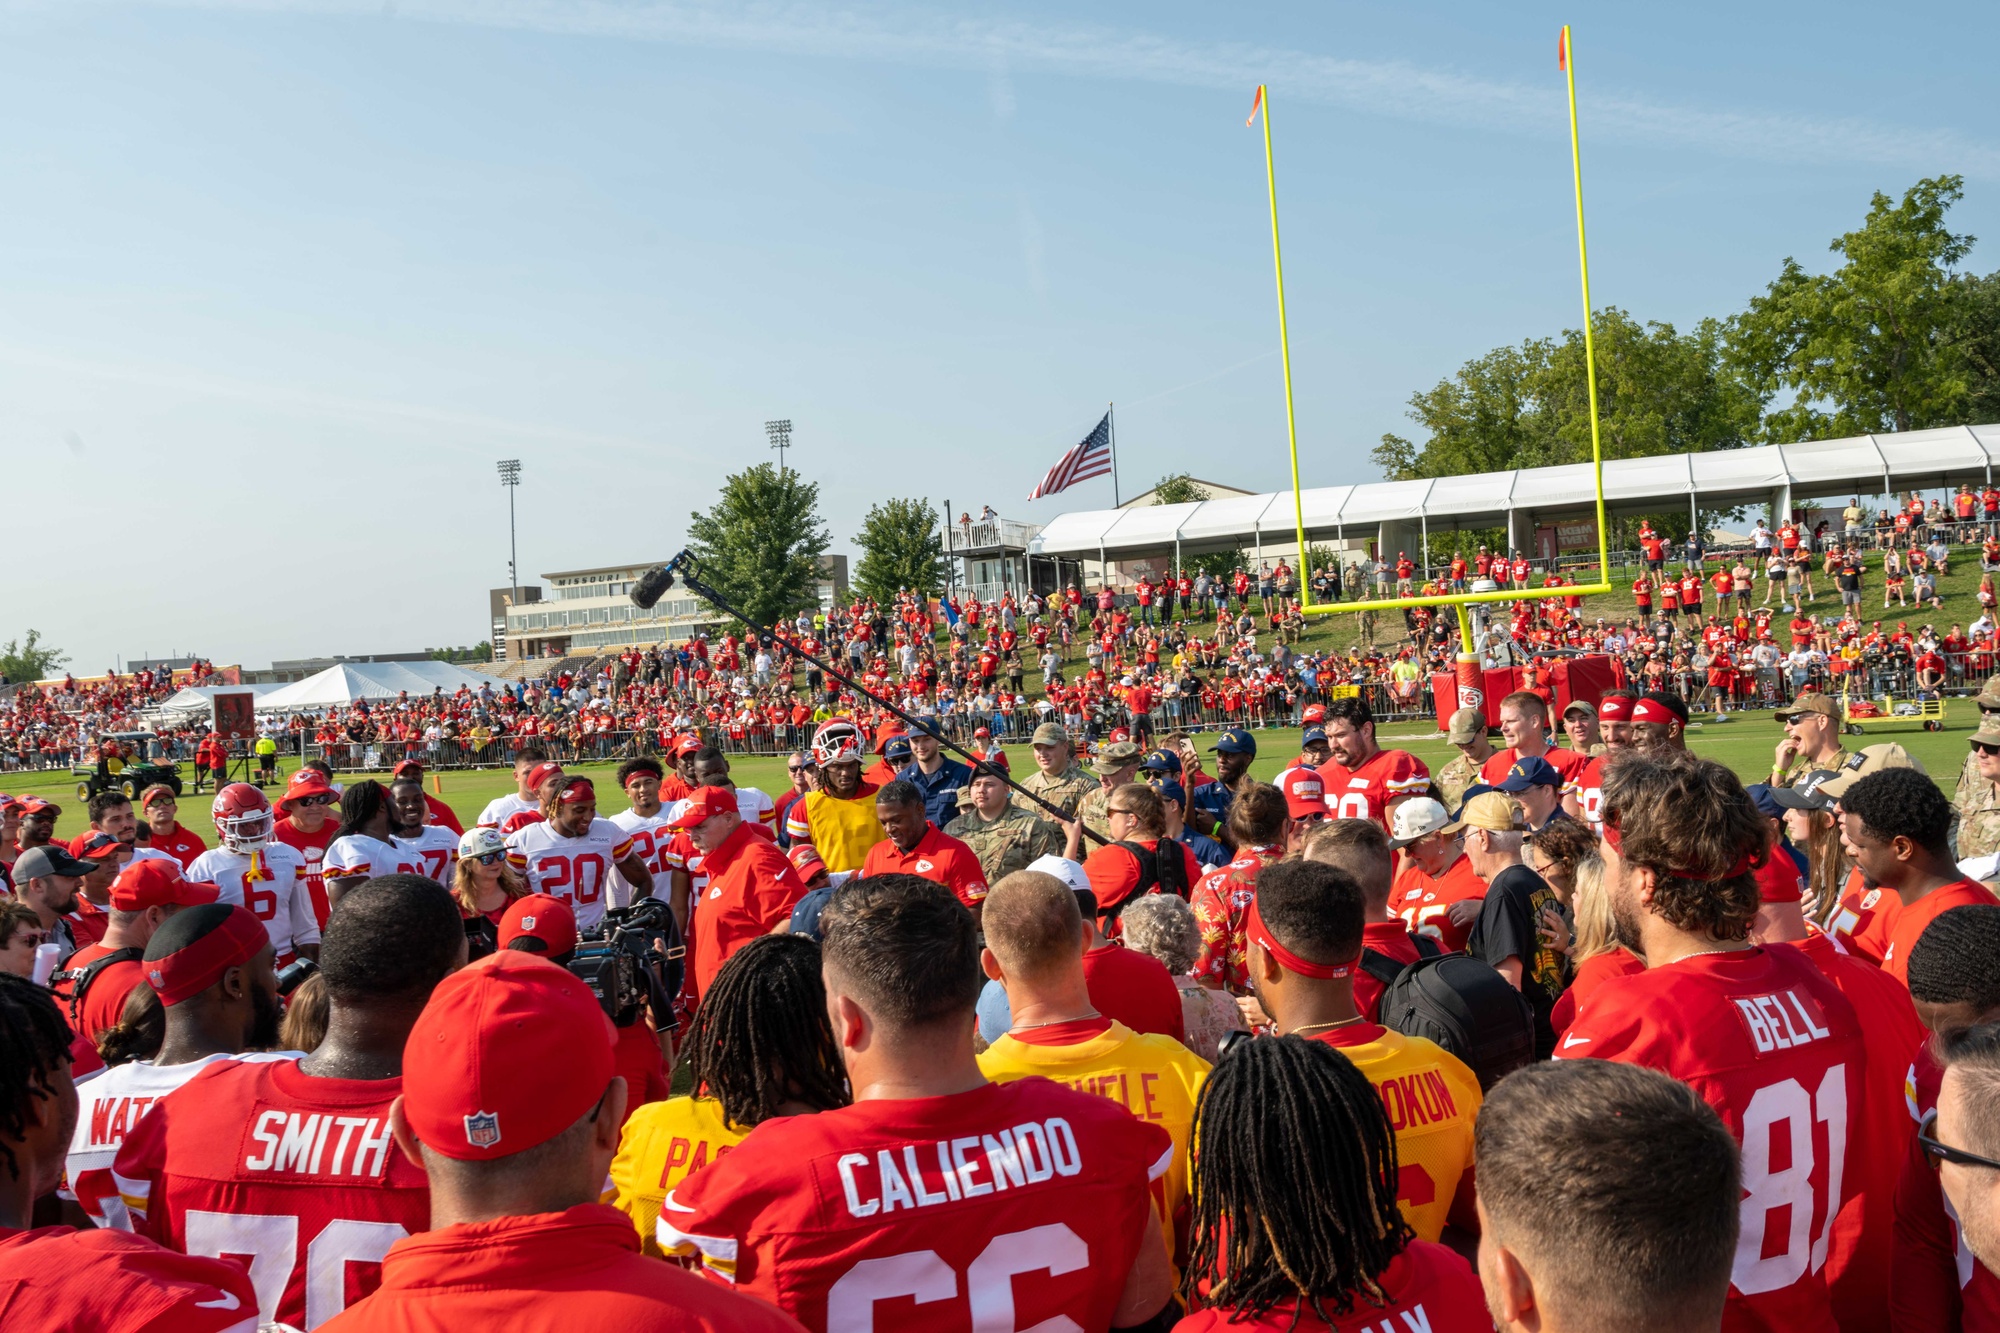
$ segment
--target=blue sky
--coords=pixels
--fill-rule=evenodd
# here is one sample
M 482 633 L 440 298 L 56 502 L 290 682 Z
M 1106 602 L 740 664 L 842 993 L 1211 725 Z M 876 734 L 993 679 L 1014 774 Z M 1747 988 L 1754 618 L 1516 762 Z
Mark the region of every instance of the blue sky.
M 1284 484 L 1284 428 L 1260 136 L 1243 125 L 1257 81 L 1271 84 L 1305 484 L 1364 480 L 1383 431 L 1407 433 L 1406 398 L 1487 348 L 1579 322 L 1557 28 L 1576 31 L 1595 297 L 1677 326 L 1737 309 L 1791 254 L 1818 268 L 1830 237 L 1859 223 L 1870 194 L 1950 170 L 1968 177 L 1958 230 L 1994 233 L 2000 149 L 1984 99 L 1997 20 L 1990 7 L 1937 7 L 1919 25 L 1880 6 L 1651 6 L 1588 14 L 1529 4 L 716 5 L 568 0 L 214 0 L 210 3 L 0 3 L 0 445 L 7 460 L 5 639 L 35 625 L 91 672 L 129 655 L 195 649 L 224 662 L 411 648 L 484 638 L 485 589 L 506 582 L 506 508 L 493 460 L 520 457 L 522 573 L 670 555 L 725 473 L 767 458 L 763 421 L 794 420 L 793 464 L 819 481 L 838 549 L 847 549 L 871 500 L 905 494 L 1032 519 L 1110 502 L 1104 481 L 1031 506 L 1020 497 L 1114 399 L 1127 489 L 1177 470 L 1257 489 Z M 1971 264 L 2000 268 L 1993 242 Z

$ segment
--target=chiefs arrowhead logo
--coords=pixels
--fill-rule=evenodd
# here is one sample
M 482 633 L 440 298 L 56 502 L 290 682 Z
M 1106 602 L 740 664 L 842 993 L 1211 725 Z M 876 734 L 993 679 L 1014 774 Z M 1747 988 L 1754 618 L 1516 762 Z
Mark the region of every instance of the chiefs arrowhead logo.
M 915 870 L 919 873 L 926 873 L 930 871 L 934 868 L 932 863 L 927 860 L 919 860 L 915 865 Z

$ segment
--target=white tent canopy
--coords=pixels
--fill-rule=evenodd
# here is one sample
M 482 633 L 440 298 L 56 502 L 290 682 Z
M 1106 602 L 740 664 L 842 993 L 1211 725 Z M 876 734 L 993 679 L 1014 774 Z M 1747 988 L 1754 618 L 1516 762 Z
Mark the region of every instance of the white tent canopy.
M 155 707 L 154 711 L 163 714 L 176 714 L 209 711 L 216 693 L 249 690 L 260 700 L 280 687 L 268 684 L 253 685 L 231 685 L 185 686 Z
M 279 687 L 257 699 L 257 712 L 306 712 L 345 707 L 358 700 L 392 700 L 405 691 L 413 698 L 428 697 L 440 688 L 449 696 L 462 686 L 476 693 L 483 685 L 498 690 L 507 688 L 507 682 L 440 661 L 342 662 L 303 680 Z

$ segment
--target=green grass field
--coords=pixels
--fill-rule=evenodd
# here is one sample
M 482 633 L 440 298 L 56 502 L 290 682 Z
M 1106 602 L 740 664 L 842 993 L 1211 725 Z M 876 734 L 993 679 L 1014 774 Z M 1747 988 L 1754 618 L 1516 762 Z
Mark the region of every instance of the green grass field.
M 1731 720 L 1699 722 L 1687 733 L 1691 749 L 1727 764 L 1747 782 L 1762 781 L 1769 773 L 1774 749 L 1783 732 L 1767 712 L 1731 715 Z M 1969 698 L 1948 702 L 1946 730 L 1932 734 L 1909 724 L 1884 727 L 1880 732 L 1845 738 L 1849 748 L 1893 739 L 1912 752 L 1951 796 L 1966 752 L 1968 735 L 1977 724 L 1977 709 Z M 513 788 L 510 769 L 441 772 L 432 778 L 463 823 L 470 824 L 488 801 Z M 64 807 L 57 831 L 66 838 L 86 827 L 81 802 L 74 798 L 75 780 L 65 775 L 0 778 L 0 791 L 37 794 Z M 1379 730 L 1382 745 L 1414 752 L 1435 771 L 1456 755 L 1436 729 L 1420 723 L 1384 723 Z M 1259 752 L 1252 773 L 1268 781 L 1297 757 L 1300 733 L 1296 728 L 1255 731 Z M 736 758 L 731 766 L 737 782 L 779 796 L 789 787 L 781 756 Z M 571 767 L 597 780 L 604 814 L 624 808 L 623 796 L 613 789 L 615 762 Z M 183 796 L 181 822 L 206 838 L 210 832 L 206 794 Z M 1032 753 L 1025 744 L 1007 747 L 1015 774 L 1033 771 Z M 341 775 L 344 782 L 361 775 L 386 779 L 387 774 Z M 287 762 L 280 766 L 287 772 L 297 765 Z

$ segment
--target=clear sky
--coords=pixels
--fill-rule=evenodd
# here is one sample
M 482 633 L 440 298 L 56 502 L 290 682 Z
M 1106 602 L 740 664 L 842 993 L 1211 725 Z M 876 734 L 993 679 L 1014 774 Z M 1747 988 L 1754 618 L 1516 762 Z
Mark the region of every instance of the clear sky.
M 1577 325 L 1579 310 L 1557 27 L 1575 32 L 1596 299 L 1681 326 L 1738 309 L 1791 254 L 1819 268 L 1829 238 L 1858 224 L 1870 196 L 1945 171 L 1968 177 L 1958 230 L 1994 233 L 2000 145 L 1990 114 L 1993 7 L 1935 6 L 1919 20 L 1880 4 L 1553 7 L 1543 3 L 689 4 L 612 0 L 223 0 L 189 3 L 0 2 L 0 446 L 6 460 L 0 641 L 34 625 L 92 673 L 119 657 L 193 650 L 226 662 L 471 642 L 486 636 L 486 589 L 506 583 L 506 507 L 493 462 L 518 456 L 522 574 L 671 555 L 726 473 L 770 457 L 761 423 L 790 417 L 794 465 L 816 480 L 841 551 L 872 500 L 901 494 L 1032 519 L 1111 502 L 1102 480 L 1030 506 L 1021 497 L 1114 399 L 1127 492 L 1177 470 L 1258 490 L 1285 484 L 1284 427 L 1260 135 L 1243 125 L 1257 81 L 1271 84 L 1305 484 L 1367 480 L 1369 449 L 1385 430 L 1407 433 L 1406 398 L 1492 346 Z M 1971 263 L 2000 268 L 1994 242 Z

